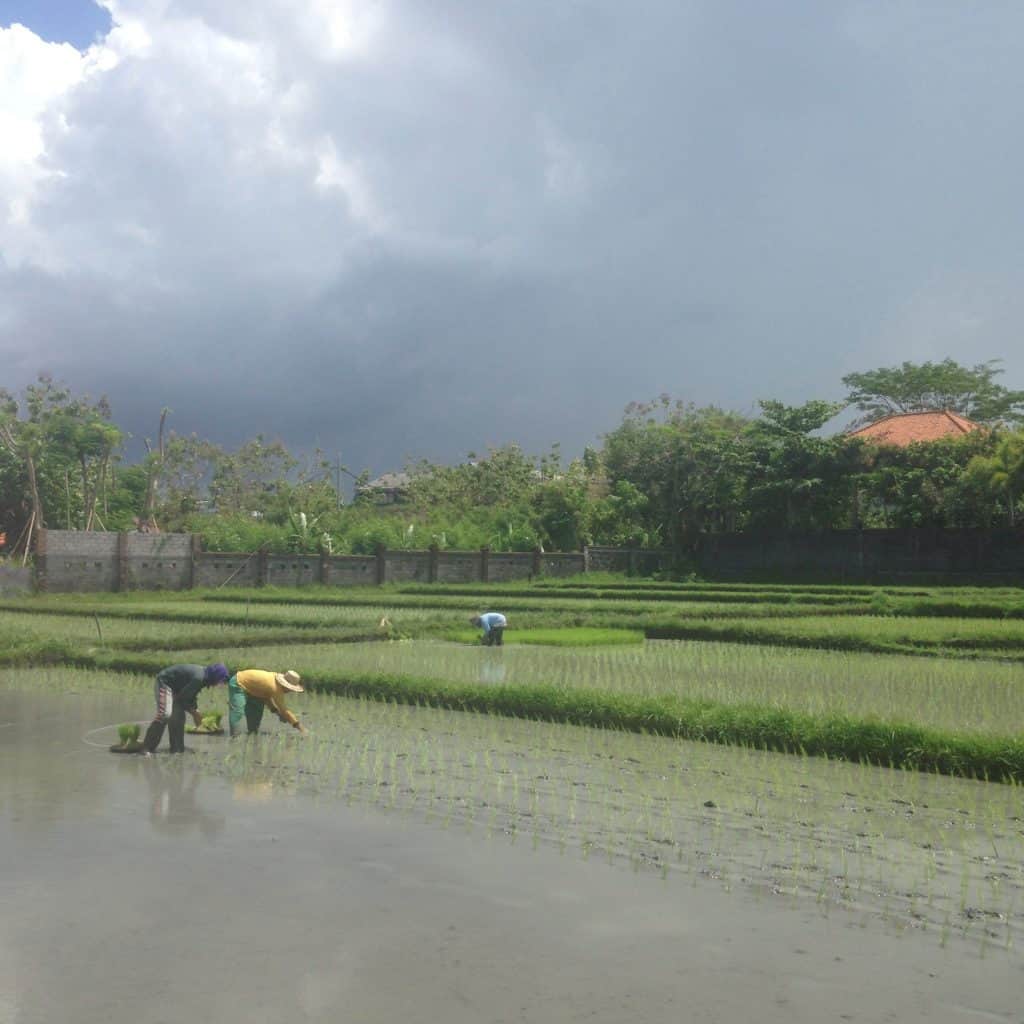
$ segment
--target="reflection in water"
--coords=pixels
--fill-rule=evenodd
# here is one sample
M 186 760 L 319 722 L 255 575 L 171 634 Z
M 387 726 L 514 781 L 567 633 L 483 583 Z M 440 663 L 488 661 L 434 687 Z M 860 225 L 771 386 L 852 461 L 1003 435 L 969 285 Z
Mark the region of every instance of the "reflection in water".
M 494 684 L 500 684 L 505 681 L 507 668 L 503 655 L 503 651 L 496 649 L 488 649 L 480 665 L 479 679 L 481 683 Z
M 150 791 L 149 810 L 149 823 L 155 830 L 170 835 L 182 835 L 196 826 L 205 838 L 213 840 L 223 831 L 225 824 L 225 815 L 204 811 L 196 797 L 201 776 L 199 772 L 188 768 L 177 758 L 169 762 L 164 757 L 142 759 L 143 771 Z

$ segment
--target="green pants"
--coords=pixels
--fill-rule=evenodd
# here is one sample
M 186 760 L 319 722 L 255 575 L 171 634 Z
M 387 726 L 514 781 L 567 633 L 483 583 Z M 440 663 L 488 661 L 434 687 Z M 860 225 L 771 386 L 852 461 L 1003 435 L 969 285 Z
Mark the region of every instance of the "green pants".
M 231 737 L 240 734 L 242 718 L 245 718 L 248 734 L 254 734 L 258 732 L 262 719 L 265 706 L 262 701 L 252 698 L 238 685 L 236 676 L 232 676 L 228 683 L 229 705 L 229 730 Z

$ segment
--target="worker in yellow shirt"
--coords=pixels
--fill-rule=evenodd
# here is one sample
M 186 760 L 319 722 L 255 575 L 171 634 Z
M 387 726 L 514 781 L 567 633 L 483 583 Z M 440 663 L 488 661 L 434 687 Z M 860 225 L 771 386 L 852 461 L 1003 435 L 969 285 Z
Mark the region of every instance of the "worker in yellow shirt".
M 238 671 L 228 682 L 229 700 L 229 725 L 231 737 L 240 734 L 243 716 L 245 718 L 248 734 L 256 734 L 259 730 L 264 710 L 267 706 L 284 722 L 289 723 L 301 733 L 306 732 L 295 714 L 285 706 L 285 696 L 288 692 L 303 693 L 304 689 L 300 682 L 300 675 L 292 669 L 282 673 L 252 669 Z

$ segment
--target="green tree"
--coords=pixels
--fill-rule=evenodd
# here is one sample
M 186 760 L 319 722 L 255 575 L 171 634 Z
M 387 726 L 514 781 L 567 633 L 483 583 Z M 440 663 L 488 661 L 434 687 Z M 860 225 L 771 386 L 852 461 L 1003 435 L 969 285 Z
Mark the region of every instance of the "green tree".
M 981 423 L 1017 422 L 1024 419 L 1024 391 L 1007 389 L 994 379 L 1005 371 L 997 367 L 998 360 L 992 360 L 967 368 L 948 358 L 941 362 L 917 364 L 905 362 L 899 366 L 849 374 L 841 379 L 849 390 L 846 401 L 865 413 L 864 423 L 890 414 L 947 409 Z
M 14 520 L 25 552 L 37 528 L 61 526 L 91 529 L 102 522 L 99 513 L 101 501 L 105 499 L 114 463 L 124 434 L 111 421 L 111 411 L 105 397 L 94 403 L 86 396 L 78 397 L 46 375 L 42 375 L 25 389 L 20 401 L 8 391 L 0 390 L 0 446 L 4 450 L 10 480 L 18 490 L 5 498 L 7 520 Z M 20 518 L 17 509 L 24 510 Z
M 825 529 L 847 524 L 852 517 L 854 485 L 851 473 L 858 468 L 859 445 L 844 439 L 812 436 L 812 432 L 818 430 L 842 408 L 841 404 L 814 399 L 794 408 L 772 399 L 759 402 L 763 416 L 751 425 L 748 436 L 752 455 L 747 485 L 748 520 L 750 525 L 791 529 Z
M 171 432 L 161 459 L 156 508 L 156 516 L 163 529 L 174 531 L 186 527 L 203 505 L 206 486 L 222 453 L 221 449 L 215 444 L 200 438 L 195 434 L 181 436 Z
M 613 494 L 622 480 L 632 485 L 645 498 L 640 528 L 647 536 L 669 546 L 679 561 L 689 559 L 699 533 L 734 529 L 740 524 L 743 508 L 744 484 L 751 457 L 746 437 L 749 421 L 743 416 L 714 407 L 697 408 L 663 396 L 654 402 L 630 404 L 621 425 L 606 436 L 602 455 Z
M 962 437 L 947 438 L 900 447 L 889 445 L 864 445 L 864 467 L 857 477 L 858 502 L 862 524 L 868 527 L 958 527 L 987 525 L 991 517 L 978 490 L 967 477 L 966 469 L 974 456 L 991 454 L 992 436 L 986 431 L 976 431 Z
M 296 467 L 297 461 L 281 441 L 267 442 L 261 434 L 232 453 L 221 450 L 216 454 L 210 488 L 210 496 L 219 511 L 228 513 L 243 512 L 265 513 L 274 496 L 286 484 L 288 473 Z
M 1016 521 L 1016 507 L 1024 489 L 1024 431 L 1002 437 L 997 443 L 991 456 L 976 455 L 968 464 L 966 472 L 968 479 L 979 484 L 992 495 L 1002 499 L 1010 527 L 1014 526 Z

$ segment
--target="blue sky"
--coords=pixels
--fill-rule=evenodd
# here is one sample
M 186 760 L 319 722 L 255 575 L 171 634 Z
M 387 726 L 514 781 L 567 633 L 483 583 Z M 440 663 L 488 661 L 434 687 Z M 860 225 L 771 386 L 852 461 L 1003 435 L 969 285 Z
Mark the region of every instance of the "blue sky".
M 0 27 L 17 22 L 32 30 L 35 34 L 50 42 L 67 42 L 79 49 L 85 49 L 100 35 L 105 34 L 111 23 L 110 14 L 92 0 L 0 0 Z

